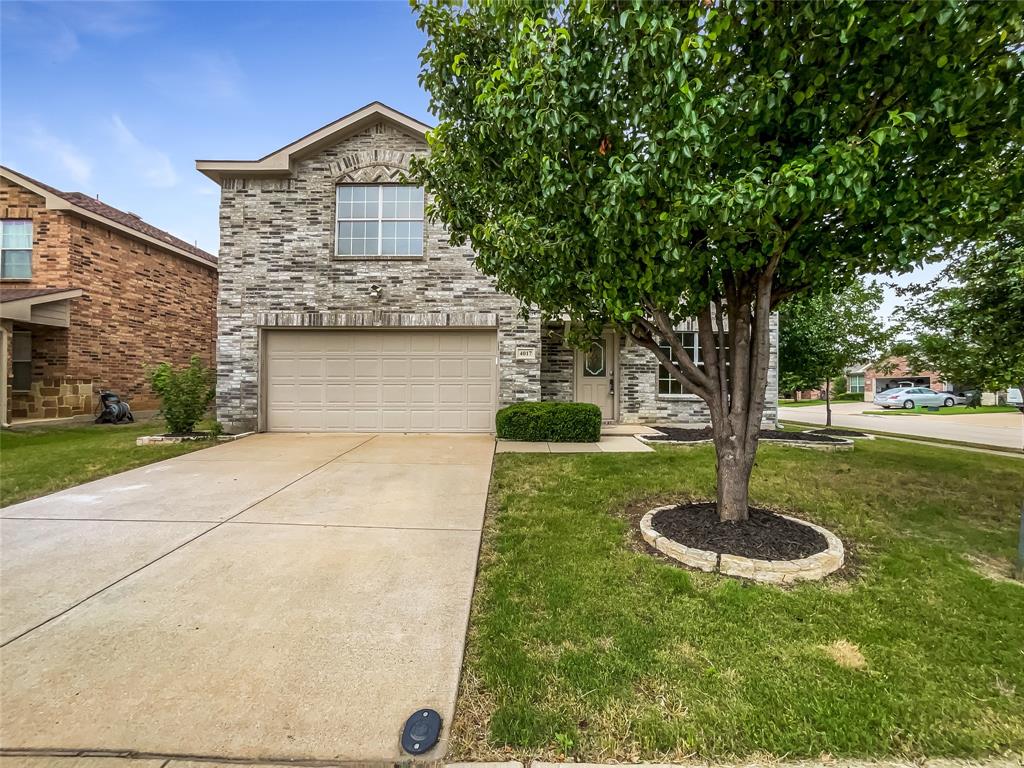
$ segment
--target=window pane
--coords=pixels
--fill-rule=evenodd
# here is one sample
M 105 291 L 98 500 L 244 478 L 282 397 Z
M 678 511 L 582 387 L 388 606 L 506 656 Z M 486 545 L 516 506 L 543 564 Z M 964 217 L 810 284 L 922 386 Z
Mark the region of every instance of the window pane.
M 3 250 L 0 254 L 0 277 L 7 278 L 31 278 L 31 250 Z
M 22 362 L 31 361 L 31 332 L 17 331 L 12 334 L 12 361 L 17 362 Z
M 13 378 L 12 385 L 12 389 L 16 391 L 26 391 L 31 388 L 32 372 L 32 366 L 31 362 L 12 362 L 12 374 Z
M 2 221 L 2 247 L 16 249 L 31 249 L 32 245 L 32 224 L 31 220 L 9 220 Z

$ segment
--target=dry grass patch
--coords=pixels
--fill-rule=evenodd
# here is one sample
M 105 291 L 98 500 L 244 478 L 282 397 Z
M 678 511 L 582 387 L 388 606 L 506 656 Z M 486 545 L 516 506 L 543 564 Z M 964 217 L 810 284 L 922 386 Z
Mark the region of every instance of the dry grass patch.
M 867 662 L 858 646 L 844 639 L 839 639 L 827 645 L 821 646 L 822 650 L 840 666 L 845 668 L 861 670 L 867 668 Z

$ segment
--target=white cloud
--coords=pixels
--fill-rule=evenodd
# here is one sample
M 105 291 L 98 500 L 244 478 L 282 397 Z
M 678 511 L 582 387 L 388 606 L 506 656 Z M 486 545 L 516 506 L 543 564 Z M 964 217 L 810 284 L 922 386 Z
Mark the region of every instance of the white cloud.
M 92 179 L 93 160 L 71 143 L 54 135 L 38 123 L 29 123 L 26 131 L 27 143 L 34 151 L 53 159 L 76 184 L 83 185 L 88 183 Z
M 172 187 L 178 183 L 178 176 L 169 157 L 164 152 L 145 144 L 132 132 L 118 115 L 114 114 L 111 119 L 111 127 L 115 144 L 122 157 L 147 186 L 161 188 Z

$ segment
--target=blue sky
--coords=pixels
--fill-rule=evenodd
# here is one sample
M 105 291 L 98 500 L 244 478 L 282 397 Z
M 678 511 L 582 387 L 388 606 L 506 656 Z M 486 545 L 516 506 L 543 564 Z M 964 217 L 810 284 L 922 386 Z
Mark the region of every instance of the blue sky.
M 1 163 L 66 191 L 82 191 L 130 211 L 188 241 L 216 253 L 218 188 L 194 169 L 194 159 L 255 159 L 376 99 L 429 123 L 428 98 L 418 85 L 418 53 L 424 43 L 407 2 L 310 2 L 28 3 L 0 2 L 0 111 L 3 115 L 0 150 Z
M 194 159 L 256 159 L 376 99 L 430 124 L 427 95 L 418 87 L 418 53 L 425 41 L 405 0 L 314 2 L 20 2 L 0 1 L 0 156 L 2 163 L 61 189 L 95 195 L 213 253 L 218 247 L 218 187 L 194 170 Z M 934 264 L 900 282 L 926 277 L 940 268 Z M 890 290 L 883 312 L 892 317 L 897 303 Z

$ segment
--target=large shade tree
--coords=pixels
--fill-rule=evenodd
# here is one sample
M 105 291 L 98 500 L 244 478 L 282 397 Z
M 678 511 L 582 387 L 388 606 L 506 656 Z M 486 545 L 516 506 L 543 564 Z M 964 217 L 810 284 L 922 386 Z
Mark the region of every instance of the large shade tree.
M 857 280 L 837 291 L 813 293 L 793 298 L 784 305 L 780 312 L 779 369 L 780 387 L 823 388 L 826 410 L 826 426 L 832 425 L 831 396 L 831 381 L 844 374 L 847 368 L 873 359 L 892 342 L 893 331 L 882 322 L 879 311 L 883 300 L 882 289 L 876 284 Z
M 986 230 L 1003 199 L 1021 196 L 1020 158 L 1008 148 L 1021 133 L 1021 7 L 1012 3 L 920 2 L 873 4 L 862 2 L 795 3 L 712 0 L 684 3 L 610 2 L 606 0 L 413 2 L 426 37 L 421 76 L 440 124 L 429 135 L 431 154 L 412 168 L 434 197 L 430 211 L 447 225 L 455 242 L 472 244 L 479 269 L 496 277 L 497 285 L 548 317 L 568 317 L 581 330 L 612 324 L 648 350 L 690 391 L 708 403 L 716 452 L 718 510 L 723 521 L 747 518 L 749 484 L 764 410 L 773 311 L 780 303 L 813 287 L 843 283 L 860 274 L 908 270 L 948 243 Z M 702 363 L 691 362 L 674 329 L 689 316 L 697 319 Z
M 962 387 L 996 390 L 1012 387 L 1024 388 L 1024 213 L 1017 211 L 998 224 L 993 236 L 959 247 L 933 284 L 917 287 L 905 312 L 916 333 L 906 352 L 910 364 L 918 369 L 936 370 Z

